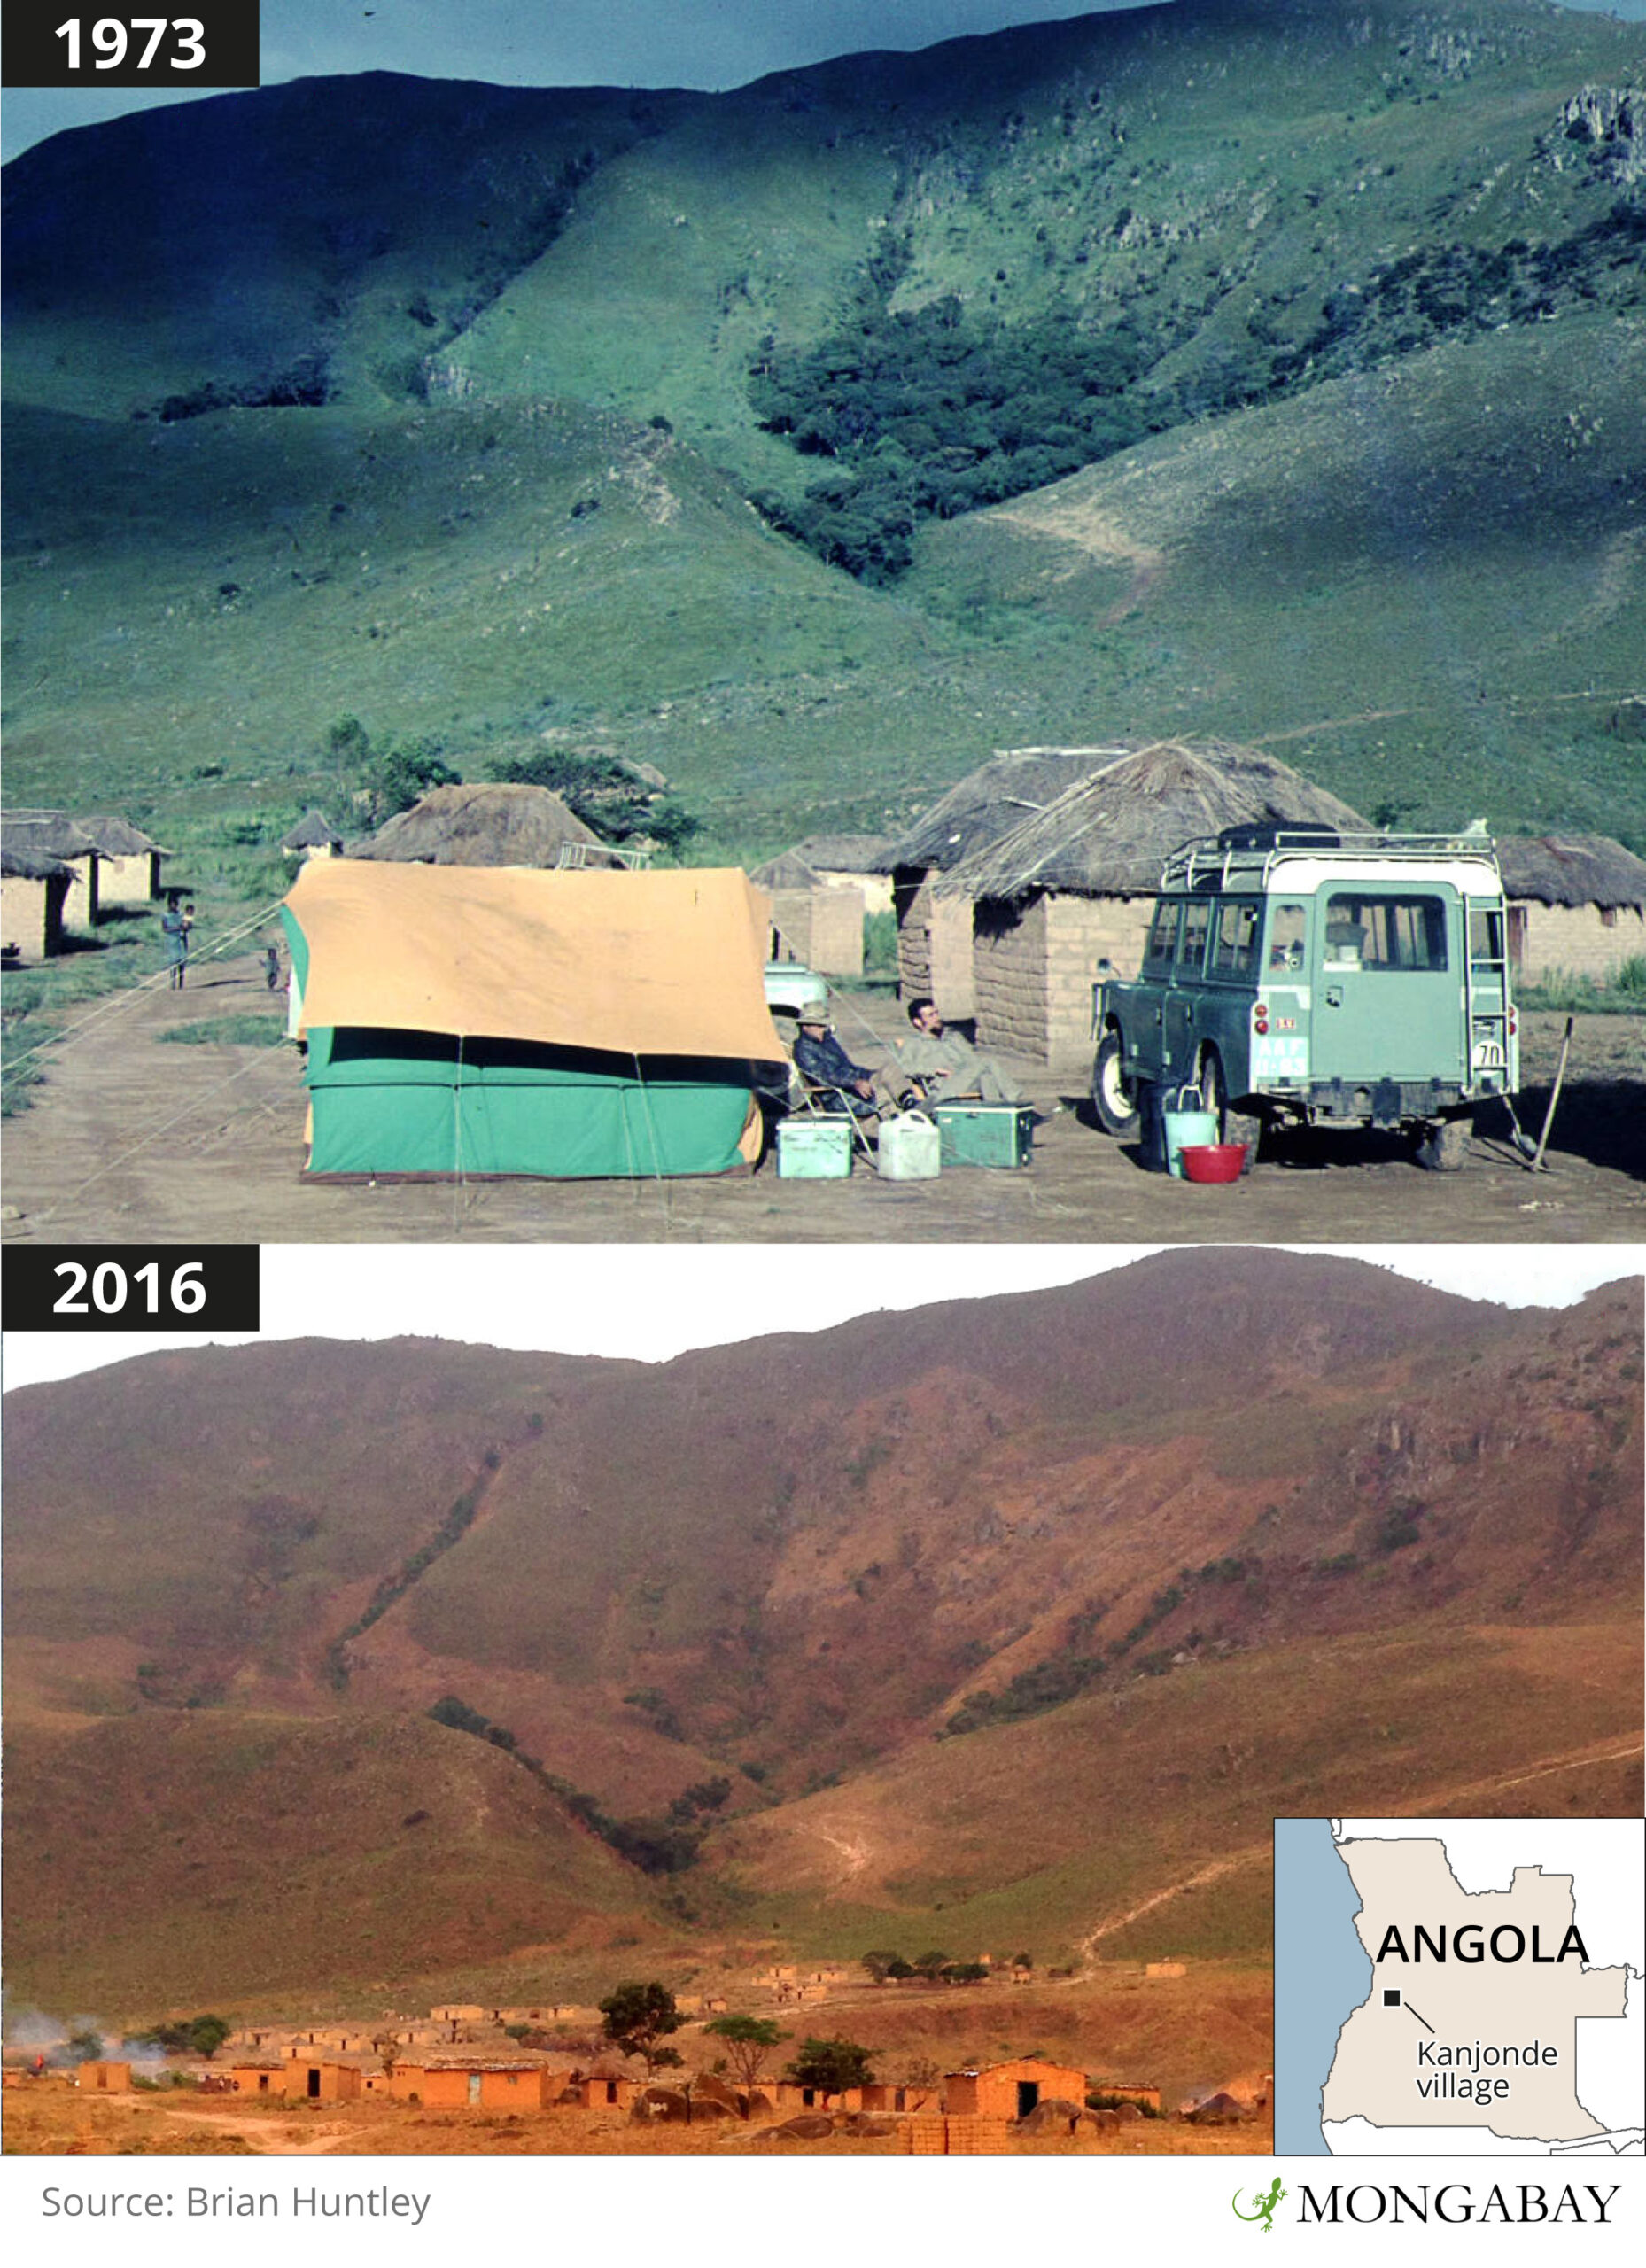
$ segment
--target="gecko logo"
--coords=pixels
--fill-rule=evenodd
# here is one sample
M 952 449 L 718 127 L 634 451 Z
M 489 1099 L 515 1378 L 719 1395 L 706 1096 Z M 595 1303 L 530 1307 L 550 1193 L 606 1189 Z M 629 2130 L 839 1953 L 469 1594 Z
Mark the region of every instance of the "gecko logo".
M 1231 2208 L 1237 2217 L 1249 2223 L 1261 2223 L 1263 2233 L 1271 2233 L 1275 2210 L 1279 2202 L 1288 2193 L 1284 2189 L 1280 2176 L 1277 2174 L 1269 2189 L 1266 2192 L 1253 2193 L 1253 2203 L 1256 2210 L 1243 2211 L 1240 2202 L 1241 2194 L 1238 2189 L 1234 2195 Z

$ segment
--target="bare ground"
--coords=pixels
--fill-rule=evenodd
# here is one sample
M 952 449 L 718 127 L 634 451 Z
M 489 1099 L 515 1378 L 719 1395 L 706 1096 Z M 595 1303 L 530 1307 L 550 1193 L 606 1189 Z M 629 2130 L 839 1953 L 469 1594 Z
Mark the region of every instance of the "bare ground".
M 1488 1109 L 1469 1166 L 1457 1176 L 1422 1173 L 1398 1137 L 1291 1135 L 1234 1188 L 1202 1188 L 1143 1172 L 1134 1153 L 1099 1133 L 1077 1079 L 1018 1066 L 1031 1100 L 1046 1116 L 1028 1171 L 948 1170 L 934 1183 L 888 1183 L 859 1163 L 846 1182 L 780 1181 L 770 1161 L 753 1176 L 672 1181 L 313 1184 L 302 1177 L 306 1099 L 293 1048 L 160 1043 L 168 1024 L 249 1013 L 279 1016 L 284 1000 L 264 990 L 260 961 L 250 958 L 194 972 L 189 990 L 132 995 L 48 1057 L 32 1106 L 4 1130 L 5 1237 L 53 1242 L 977 1242 L 1557 1243 L 1646 1241 L 1646 1021 L 1624 1017 L 1580 1016 L 1548 1154 L 1551 1171 L 1533 1177 L 1509 1144 L 1507 1114 Z M 1525 1019 L 1521 1122 L 1534 1135 L 1541 1125 L 1564 1017 L 1534 1014 Z M 841 1037 L 858 1059 L 879 1062 L 903 1023 L 895 1000 L 858 994 L 840 1004 Z

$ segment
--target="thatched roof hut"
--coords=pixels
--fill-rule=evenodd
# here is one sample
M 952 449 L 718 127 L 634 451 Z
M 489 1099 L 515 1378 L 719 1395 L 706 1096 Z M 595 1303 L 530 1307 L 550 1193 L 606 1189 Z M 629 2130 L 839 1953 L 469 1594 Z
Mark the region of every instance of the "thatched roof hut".
M 969 1017 L 974 1006 L 970 902 L 937 900 L 933 887 L 936 878 L 1042 809 L 1071 785 L 1136 744 L 1123 740 L 1096 746 L 999 750 L 895 837 L 885 855 L 893 874 L 893 901 L 897 918 L 900 989 L 905 998 L 930 994 L 946 1018 Z
M 946 872 L 1025 819 L 1042 811 L 1067 788 L 1139 745 L 1135 741 L 1119 740 L 1099 746 L 1000 750 L 956 785 L 892 840 L 886 855 L 892 869 L 930 868 Z
M 599 836 L 587 827 L 554 791 L 536 786 L 511 783 L 480 783 L 435 788 L 366 840 L 349 845 L 352 858 L 445 866 L 555 867 L 564 845 L 581 844 L 603 848 Z
M 1583 975 L 1604 983 L 1627 961 L 1646 952 L 1646 863 L 1611 838 L 1589 835 L 1500 839 L 1496 846 L 1509 905 L 1509 951 L 1517 972 L 1526 982 L 1542 981 L 1559 975 Z
M 0 838 L 0 943 L 6 962 L 34 961 L 59 951 L 61 944 L 63 908 L 77 870 L 63 861 L 39 850 L 17 848 L 7 839 Z
M 800 845 L 751 870 L 750 878 L 772 901 L 768 959 L 798 961 L 824 975 L 844 978 L 860 977 L 864 963 L 864 921 L 867 908 L 865 889 L 858 881 L 827 872 L 811 862 Z
M 0 840 L 10 851 L 58 860 L 69 870 L 70 882 L 61 910 L 62 926 L 89 931 L 96 926 L 99 903 L 98 877 L 99 853 L 90 838 L 62 811 L 29 810 L 0 815 Z
M 311 807 L 282 839 L 280 847 L 283 851 L 292 857 L 332 856 L 341 850 L 342 835 L 317 807 Z
M 1646 862 L 1611 837 L 1586 835 L 1498 838 L 1497 850 L 1507 897 L 1551 906 L 1642 909 L 1646 906 Z
M 1339 799 L 1262 750 L 1213 740 L 1157 742 L 1125 753 L 1094 770 L 948 870 L 937 885 L 938 895 L 1017 901 L 1037 890 L 1071 891 L 1094 897 L 1153 896 L 1166 857 L 1185 842 L 1240 825 L 1269 823 L 1364 831 L 1370 823 Z
M 100 912 L 113 906 L 140 906 L 161 896 L 161 861 L 172 854 L 124 818 L 109 813 L 81 818 L 73 822 L 96 850 L 99 859 L 98 899 Z
M 951 866 L 934 884 L 937 906 L 970 915 L 974 1010 L 981 1041 L 1046 1063 L 1072 1065 L 1090 1053 L 1091 983 L 1097 963 L 1105 959 L 1122 975 L 1135 975 L 1163 862 L 1183 843 L 1238 825 L 1270 824 L 1363 831 L 1368 823 L 1353 809 L 1262 750 L 1213 740 L 1146 742 L 1113 756 Z
M 120 816 L 105 814 L 89 816 L 74 820 L 72 824 L 89 840 L 94 849 L 105 858 L 133 858 L 160 850 L 162 847 L 144 832 Z

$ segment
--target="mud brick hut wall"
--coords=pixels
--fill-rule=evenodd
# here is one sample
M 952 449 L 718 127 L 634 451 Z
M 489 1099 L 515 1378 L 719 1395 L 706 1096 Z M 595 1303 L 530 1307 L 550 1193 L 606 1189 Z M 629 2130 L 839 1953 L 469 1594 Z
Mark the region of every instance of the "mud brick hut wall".
M 1084 2104 L 1086 2080 L 1083 2070 L 1037 2061 L 1021 2060 L 1004 2062 L 976 2071 L 948 2074 L 944 2085 L 944 2109 L 950 2118 L 1014 2119 L 1021 2115 L 1020 2087 L 1035 2088 L 1034 2104 L 1058 2099 Z
M 307 2058 L 299 2060 L 287 2066 L 285 2092 L 290 2095 L 325 2101 L 352 2101 L 359 2097 L 363 2090 L 363 2074 L 357 2067 L 334 2061 Z
M 1149 897 L 1091 897 L 1043 891 L 1020 903 L 986 898 L 974 907 L 973 949 L 974 1014 L 978 1044 L 1059 1068 L 1083 1063 L 1091 1055 L 1091 990 L 1099 959 L 1107 959 L 1119 977 L 1137 975 L 1153 903 Z
M 1535 983 L 1564 975 L 1606 982 L 1630 959 L 1646 954 L 1646 908 L 1546 905 L 1534 901 L 1510 901 L 1511 953 L 1517 976 L 1525 983 Z
M 856 978 L 863 973 L 864 896 L 858 889 L 831 885 L 812 889 L 777 889 L 772 895 L 773 932 L 771 958 L 796 960 L 824 975 Z
M 973 956 L 973 910 L 970 903 L 935 897 L 936 869 L 899 869 L 894 880 L 894 904 L 898 927 L 898 969 L 900 998 L 905 1002 L 919 998 L 932 998 L 946 1021 L 971 1018 L 975 1009 Z
M 77 2082 L 82 2091 L 122 2093 L 130 2091 L 132 2065 L 128 2062 L 99 2060 L 82 2062 L 77 2069 Z
M 98 885 L 99 909 L 141 906 L 159 898 L 161 894 L 159 866 L 162 854 L 156 850 L 124 855 L 102 854 Z
M 65 867 L 43 872 L 15 871 L 9 866 L 0 875 L 0 938 L 9 946 L 15 945 L 21 959 L 32 962 L 60 951 L 64 928 L 64 910 L 72 879 Z

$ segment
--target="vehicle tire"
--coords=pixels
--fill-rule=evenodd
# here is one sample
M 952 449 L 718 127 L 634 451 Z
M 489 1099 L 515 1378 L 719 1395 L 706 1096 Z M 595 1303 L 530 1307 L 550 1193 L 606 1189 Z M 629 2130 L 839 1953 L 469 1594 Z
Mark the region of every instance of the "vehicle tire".
M 1201 1060 L 1200 1084 L 1207 1109 L 1217 1116 L 1220 1140 L 1227 1144 L 1238 1143 L 1246 1145 L 1246 1156 L 1241 1169 L 1243 1177 L 1251 1173 L 1257 1159 L 1264 1122 L 1259 1114 L 1237 1112 L 1230 1107 L 1227 1083 L 1221 1059 L 1215 1049 L 1208 1049 Z
M 1471 1147 L 1472 1124 L 1469 1117 L 1447 1119 L 1430 1125 L 1421 1131 L 1415 1152 L 1416 1162 L 1425 1170 L 1440 1173 L 1459 1171 L 1466 1165 Z
M 1097 1052 L 1092 1080 L 1092 1096 L 1096 1115 L 1105 1132 L 1120 1140 L 1136 1139 L 1141 1130 L 1135 1082 L 1129 1082 L 1124 1075 L 1123 1040 L 1118 1030 L 1106 1032 Z

